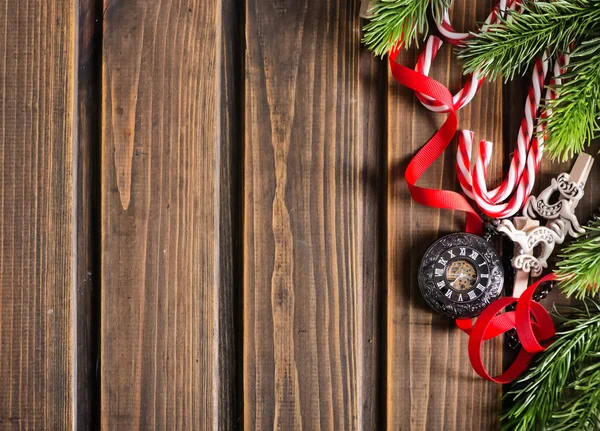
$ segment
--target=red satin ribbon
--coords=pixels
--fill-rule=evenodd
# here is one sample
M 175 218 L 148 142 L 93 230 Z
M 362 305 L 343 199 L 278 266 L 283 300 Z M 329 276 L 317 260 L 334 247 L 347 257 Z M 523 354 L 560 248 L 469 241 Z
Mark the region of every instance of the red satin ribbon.
M 401 49 L 397 48 L 390 52 L 389 61 L 393 76 L 401 84 L 413 90 L 430 97 L 446 105 L 449 109 L 449 115 L 443 125 L 421 149 L 410 162 L 405 172 L 405 178 L 412 198 L 417 202 L 431 207 L 458 210 L 467 213 L 466 232 L 482 235 L 483 221 L 463 195 L 452 191 L 431 189 L 415 185 L 419 179 L 448 146 L 451 142 L 458 128 L 457 110 L 454 104 L 452 94 L 444 85 L 425 75 L 404 66 L 395 62 Z
M 532 299 L 536 289 L 540 283 L 556 279 L 553 274 L 549 274 L 532 285 L 524 292 L 520 298 L 507 297 L 498 299 L 485 309 L 473 325 L 472 319 L 457 319 L 456 325 L 469 335 L 468 351 L 471 363 L 475 371 L 483 378 L 502 384 L 509 383 L 527 369 L 531 360 L 535 354 L 544 350 L 550 345 L 555 334 L 555 329 L 552 319 L 544 307 Z M 485 369 L 481 356 L 481 349 L 483 342 L 501 335 L 512 329 L 516 329 L 522 348 L 514 362 L 504 373 L 496 377 L 491 377 Z M 515 303 L 517 304 L 516 310 L 499 314 L 503 309 Z
M 550 344 L 555 332 L 555 328 L 550 316 L 543 306 L 532 300 L 533 294 L 540 283 L 554 279 L 553 274 L 543 278 L 528 288 L 520 298 L 500 298 L 486 308 L 473 325 L 472 319 L 460 319 L 456 321 L 457 326 L 470 336 L 468 350 L 472 366 L 481 377 L 502 384 L 512 381 L 526 369 L 535 353 L 542 351 Z M 413 90 L 430 97 L 449 107 L 449 115 L 443 125 L 412 159 L 405 172 L 405 178 L 412 198 L 418 203 L 432 207 L 457 210 L 467 213 L 466 231 L 471 233 L 482 234 L 483 221 L 463 195 L 452 191 L 425 188 L 415 185 L 419 179 L 450 144 L 458 128 L 457 110 L 454 104 L 452 95 L 445 86 L 429 77 L 395 62 L 401 49 L 397 48 L 390 52 L 389 61 L 393 76 L 401 84 Z M 515 327 L 523 347 L 514 362 L 501 376 L 491 377 L 486 371 L 481 358 L 481 347 L 484 341 L 500 336 Z M 517 302 L 516 310 L 499 314 L 501 310 Z

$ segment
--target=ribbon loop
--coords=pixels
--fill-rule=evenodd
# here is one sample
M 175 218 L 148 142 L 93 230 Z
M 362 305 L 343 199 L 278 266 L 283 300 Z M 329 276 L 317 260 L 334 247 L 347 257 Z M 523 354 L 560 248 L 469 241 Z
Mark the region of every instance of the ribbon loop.
M 473 325 L 472 319 L 459 319 L 455 322 L 459 328 L 469 335 L 468 352 L 473 369 L 483 378 L 501 384 L 509 383 L 518 377 L 522 372 L 526 370 L 535 354 L 546 349 L 551 343 L 556 331 L 551 317 L 545 308 L 533 300 L 533 295 L 540 283 L 556 279 L 553 274 L 549 274 L 529 287 L 520 298 L 507 297 L 498 299 L 485 309 Z M 513 363 L 504 373 L 495 377 L 490 376 L 486 370 L 481 357 L 481 349 L 483 342 L 503 334 L 515 328 L 522 346 L 521 350 Z M 516 311 L 500 312 L 505 308 L 516 303 Z

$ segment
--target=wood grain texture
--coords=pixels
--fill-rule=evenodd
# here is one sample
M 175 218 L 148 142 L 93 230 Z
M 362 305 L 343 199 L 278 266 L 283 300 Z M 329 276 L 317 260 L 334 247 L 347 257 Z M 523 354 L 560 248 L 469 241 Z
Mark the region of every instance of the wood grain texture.
M 220 119 L 228 109 L 222 107 L 222 6 L 220 1 L 108 0 L 104 4 L 102 120 L 102 236 L 101 411 L 102 429 L 210 429 L 228 421 L 223 417 L 231 414 L 230 394 L 219 392 L 229 384 L 231 360 L 220 356 L 226 351 L 223 328 L 230 328 L 232 308 L 219 302 L 230 295 L 231 286 L 222 286 L 230 279 L 221 275 L 221 264 L 226 259 L 220 240 L 226 235 L 221 224 L 224 218 L 221 198 L 228 193 L 229 180 L 221 177 L 222 144 L 229 142 L 227 135 L 222 140 Z
M 41 2 L 3 0 L 0 4 L 0 233 L 0 429 L 42 429 L 65 430 L 73 428 L 73 351 L 72 332 L 74 255 L 73 250 L 73 148 L 74 62 L 75 54 L 73 2 L 54 0 Z
M 387 363 L 386 392 L 387 428 L 393 430 L 489 430 L 497 427 L 500 408 L 501 387 L 482 380 L 472 371 L 467 352 L 468 337 L 456 328 L 452 321 L 427 307 L 418 289 L 417 272 L 421 258 L 431 243 L 445 234 L 464 230 L 464 214 L 421 206 L 412 202 L 403 177 L 407 164 L 420 147 L 427 142 L 445 119 L 445 115 L 431 113 L 422 107 L 411 91 L 398 85 L 390 74 L 388 98 L 388 128 L 387 289 Z M 498 179 L 503 165 L 502 83 L 486 83 L 474 101 L 459 113 L 459 127 L 475 130 L 476 139 L 486 139 L 496 143 L 490 174 L 491 178 Z M 455 144 L 451 146 L 419 182 L 423 186 L 461 191 L 455 173 Z M 473 3 L 464 0 L 454 2 L 452 21 L 456 29 L 474 29 L 475 23 L 483 21 L 494 5 L 491 1 Z M 459 89 L 462 76 L 459 62 L 448 46 L 444 46 L 434 63 L 432 76 L 449 87 L 454 92 Z M 502 346 L 500 341 L 487 342 L 483 350 L 483 357 L 490 373 L 498 374 L 502 365 Z M 411 67 L 416 63 L 416 51 L 403 53 L 399 61 Z
M 357 2 L 269 0 L 247 0 L 246 5 L 245 151 L 244 182 L 244 425 L 246 429 L 370 429 L 378 427 L 380 406 L 378 390 L 380 331 L 380 255 L 381 209 L 377 187 L 381 184 L 381 113 L 379 105 L 380 66 L 361 52 Z

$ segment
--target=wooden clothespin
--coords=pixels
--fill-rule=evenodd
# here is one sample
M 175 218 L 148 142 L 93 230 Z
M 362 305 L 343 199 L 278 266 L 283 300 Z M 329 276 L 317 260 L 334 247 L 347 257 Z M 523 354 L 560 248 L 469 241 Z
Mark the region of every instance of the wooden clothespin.
M 372 15 L 370 12 L 373 7 L 378 3 L 378 0 L 361 0 L 360 17 L 363 18 L 368 19 L 372 17 Z
M 592 168 L 594 161 L 593 157 L 585 153 L 581 153 L 578 157 L 569 175 L 569 180 L 577 185 L 582 195 L 586 183 Z M 579 196 L 579 199 L 575 199 L 572 203 L 572 210 L 576 207 L 581 199 Z
M 574 213 L 576 207 L 583 196 L 585 184 L 589 176 L 594 159 L 589 155 L 582 152 L 578 157 L 570 173 L 564 173 L 553 179 L 551 185 L 541 192 L 537 197 L 531 196 L 524 207 L 523 211 L 524 217 L 514 217 L 514 223 L 509 220 L 503 220 L 498 230 L 508 236 L 515 244 L 515 251 L 512 264 L 516 271 L 513 292 L 513 297 L 518 297 L 528 288 L 530 275 L 537 278 L 548 265 L 547 260 L 553 252 L 555 245 L 563 243 L 567 235 L 574 237 L 585 231 L 581 227 Z M 540 226 L 537 216 L 547 220 L 546 226 Z M 557 193 L 560 195 L 557 201 L 551 202 L 551 196 Z M 540 255 L 533 255 L 537 246 Z

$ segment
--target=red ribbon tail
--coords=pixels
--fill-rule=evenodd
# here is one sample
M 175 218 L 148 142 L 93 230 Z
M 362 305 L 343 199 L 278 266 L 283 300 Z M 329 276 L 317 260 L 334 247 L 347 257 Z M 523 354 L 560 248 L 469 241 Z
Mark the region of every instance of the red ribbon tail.
M 430 207 L 462 211 L 467 213 L 466 231 L 481 235 L 483 222 L 481 218 L 469 203 L 463 195 L 452 191 L 432 189 L 416 186 L 417 181 L 444 151 L 451 142 L 458 128 L 458 121 L 452 95 L 445 86 L 431 78 L 397 63 L 396 60 L 399 50 L 395 50 L 390 53 L 389 60 L 393 76 L 401 84 L 417 92 L 428 96 L 445 105 L 449 108 L 449 115 L 442 126 L 426 144 L 422 147 L 409 164 L 405 172 L 405 177 L 411 196 L 416 202 Z

